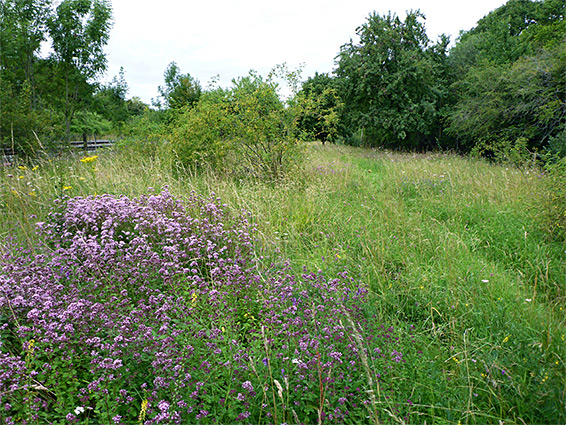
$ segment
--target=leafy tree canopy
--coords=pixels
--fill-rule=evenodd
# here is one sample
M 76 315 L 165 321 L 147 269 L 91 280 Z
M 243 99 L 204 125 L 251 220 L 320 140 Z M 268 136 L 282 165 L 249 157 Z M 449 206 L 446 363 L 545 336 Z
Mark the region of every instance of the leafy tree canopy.
M 164 79 L 165 85 L 158 88 L 160 95 L 164 100 L 166 107 L 170 109 L 178 109 L 184 106 L 193 106 L 200 98 L 202 91 L 199 81 L 195 79 L 189 74 L 182 74 L 179 68 L 175 62 L 171 62 L 168 66 L 164 74 Z
M 112 22 L 111 17 L 111 8 L 105 0 L 63 0 L 55 12 L 48 21 L 49 32 L 55 57 L 63 64 L 68 67 L 73 67 L 88 79 L 93 78 L 105 70 L 107 61 L 103 50 L 109 39 L 109 33 Z
M 450 54 L 451 67 L 455 78 L 452 89 L 456 96 L 455 103 L 447 117 L 447 130 L 457 141 L 460 149 L 469 150 L 480 144 L 484 145 L 525 143 L 529 149 L 546 148 L 553 139 L 566 137 L 564 132 L 566 119 L 566 58 L 565 54 L 566 28 L 564 21 L 565 2 L 561 1 L 547 0 L 541 2 L 525 0 L 510 0 L 507 4 L 495 10 L 479 21 L 476 27 L 462 35 Z
M 338 87 L 336 79 L 326 74 L 322 74 L 316 73 L 313 77 L 309 77 L 303 84 L 298 97 L 303 104 L 303 107 L 298 118 L 298 125 L 301 131 L 305 132 L 309 136 L 321 141 L 323 144 L 327 141 L 335 141 L 339 134 L 340 130 L 341 115 L 343 107 L 339 94 Z
M 357 29 L 359 43 L 350 42 L 342 46 L 338 58 L 337 74 L 345 107 L 345 123 L 351 132 L 359 131 L 361 144 L 373 146 L 398 146 L 407 148 L 434 145 L 439 123 L 439 110 L 445 95 L 442 87 L 448 37 L 443 36 L 434 46 L 427 37 L 424 25 L 424 16 L 418 11 L 408 12 L 404 21 L 392 14 L 381 16 L 375 13 L 370 15 L 365 23 Z

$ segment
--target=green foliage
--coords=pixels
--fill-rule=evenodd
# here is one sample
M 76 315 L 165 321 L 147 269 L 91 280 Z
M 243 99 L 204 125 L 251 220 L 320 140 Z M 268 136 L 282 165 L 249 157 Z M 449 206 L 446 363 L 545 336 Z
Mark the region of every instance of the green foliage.
M 131 115 L 126 99 L 126 95 L 128 91 L 128 86 L 125 77 L 123 68 L 121 68 L 118 76 L 114 77 L 111 83 L 99 87 L 94 95 L 93 102 L 93 109 L 105 119 L 105 121 L 110 121 L 117 134 L 121 135 L 125 126 Z
M 300 130 L 316 140 L 320 140 L 323 144 L 327 141 L 335 142 L 340 132 L 340 124 L 342 112 L 344 106 L 341 101 L 339 95 L 336 80 L 327 74 L 320 74 L 316 73 L 314 77 L 311 77 L 304 82 L 298 96 L 302 106 L 301 110 L 298 117 L 298 126 Z
M 491 142 L 479 141 L 474 147 L 471 152 L 472 156 L 488 158 L 499 164 L 516 166 L 517 168 L 524 169 L 528 167 L 534 168 L 537 164 L 537 157 L 536 152 L 531 152 L 528 148 L 526 138 L 520 138 L 513 142 L 506 140 L 502 140 Z
M 496 144 L 503 140 L 527 139 L 529 149 L 546 147 L 551 138 L 562 132 L 566 124 L 566 42 L 566 26 L 563 19 L 565 5 L 554 1 L 537 2 L 513 0 L 480 20 L 476 28 L 462 35 L 456 46 L 450 51 L 450 61 L 455 81 L 451 87 L 456 96 L 455 104 L 447 117 L 447 132 L 454 137 L 460 150 L 470 150 L 479 142 Z
M 176 110 L 185 106 L 192 107 L 200 98 L 202 91 L 199 81 L 190 76 L 190 74 L 181 74 L 180 70 L 175 62 L 171 62 L 168 66 L 164 74 L 164 79 L 165 85 L 158 88 L 159 92 L 165 103 L 165 107 L 171 109 Z
M 45 25 L 49 10 L 50 2 L 28 0 L 15 2 L 0 2 L 0 145 L 12 148 L 17 154 L 28 155 L 32 154 L 38 147 L 33 131 L 43 135 L 40 131 L 42 124 L 51 127 L 44 122 L 45 114 L 38 109 L 39 100 L 37 91 L 34 81 L 37 69 L 37 59 L 35 55 L 45 37 Z
M 544 168 L 546 176 L 546 186 L 542 198 L 537 207 L 535 216 L 537 216 L 552 239 L 566 241 L 566 156 L 557 156 L 548 161 Z
M 551 45 L 560 44 L 564 36 L 565 25 L 564 20 L 564 4 L 559 0 L 532 1 L 528 0 L 509 0 L 507 3 L 482 18 L 472 30 L 463 33 L 455 46 L 450 53 L 451 59 L 461 72 L 466 72 L 467 68 L 477 65 L 502 65 L 512 63 L 524 56 L 529 56 L 535 54 L 537 49 Z
M 111 18 L 110 5 L 104 0 L 67 0 L 55 3 L 49 0 L 23 0 L 0 3 L 0 67 L 2 71 L 0 77 L 2 112 L 0 118 L 0 144 L 10 146 L 17 154 L 30 155 L 37 151 L 39 144 L 49 148 L 56 141 L 61 141 L 64 133 L 69 139 L 74 117 L 81 110 L 82 122 L 74 126 L 74 130 L 85 125 L 85 110 L 90 104 L 94 90 L 93 80 L 105 69 L 106 61 L 103 49 L 108 40 Z M 39 51 L 43 41 L 51 41 L 53 52 L 48 59 L 40 58 Z
M 544 147 L 550 139 L 564 129 L 566 124 L 566 104 L 564 100 L 566 95 L 566 67 L 566 48 L 562 44 L 549 50 L 542 50 L 536 55 L 522 58 L 511 65 L 476 67 L 469 71 L 464 80 L 456 83 L 455 87 L 460 94 L 460 99 L 451 113 L 448 120 L 449 125 L 447 131 L 461 141 L 464 146 L 469 148 L 479 141 L 495 142 L 502 139 L 513 139 L 526 138 L 531 149 Z
M 115 144 L 115 148 L 124 151 L 129 151 L 133 154 L 141 158 L 153 158 L 159 155 L 164 148 L 164 144 L 165 124 L 163 115 L 161 112 L 151 109 L 140 101 L 135 99 L 127 100 L 127 107 L 131 108 L 135 111 L 124 129 L 123 137 Z M 142 113 L 138 112 L 144 108 Z
M 251 71 L 249 76 L 234 80 L 232 88 L 226 90 L 218 88 L 204 94 L 194 108 L 187 104 L 181 111 L 172 128 L 170 138 L 171 148 L 181 166 L 189 168 L 207 166 L 229 174 L 276 178 L 298 164 L 299 152 L 297 143 L 295 127 L 296 106 L 286 107 L 277 95 L 277 86 L 271 78 L 265 79 Z
M 95 112 L 85 111 L 79 111 L 74 119 L 70 129 L 73 134 L 85 134 L 97 136 L 108 134 L 112 128 L 112 122 Z
M 71 123 L 77 111 L 85 106 L 85 101 L 94 90 L 88 82 L 106 69 L 106 57 L 103 50 L 108 41 L 111 24 L 111 9 L 105 0 L 64 0 L 57 8 L 54 14 L 48 21 L 49 34 L 52 40 L 52 45 L 57 63 L 57 74 L 61 76 L 62 90 L 64 94 L 61 98 L 60 104 L 65 117 L 67 133 L 67 138 L 70 138 Z
M 361 131 L 362 144 L 370 146 L 393 146 L 410 148 L 435 146 L 439 135 L 440 111 L 445 95 L 442 82 L 445 70 L 447 38 L 443 36 L 437 45 L 432 45 L 426 34 L 423 22 L 424 16 L 418 11 L 408 13 L 404 22 L 394 15 L 381 16 L 376 14 L 369 15 L 367 22 L 356 30 L 360 38 L 360 43 L 349 42 L 341 47 L 336 72 L 341 86 L 345 112 L 345 121 L 351 132 Z
M 51 0 L 22 0 L 18 1 L 3 1 L 0 5 L 0 66 L 2 70 L 2 78 L 15 83 L 19 89 L 25 80 L 32 81 L 34 73 L 34 67 L 36 60 L 35 53 L 40 48 L 41 42 L 45 40 L 45 26 L 50 12 Z
M 55 13 L 48 22 L 49 32 L 53 45 L 54 54 L 63 66 L 67 68 L 74 68 L 87 79 L 93 78 L 106 69 L 106 57 L 103 50 L 108 41 L 111 24 L 111 9 L 106 0 L 63 0 L 58 6 Z

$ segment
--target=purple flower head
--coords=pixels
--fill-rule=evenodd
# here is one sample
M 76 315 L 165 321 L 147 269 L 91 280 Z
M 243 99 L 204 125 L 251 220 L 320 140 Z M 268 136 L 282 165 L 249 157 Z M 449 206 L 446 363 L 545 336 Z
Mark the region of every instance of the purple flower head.
M 402 361 L 403 360 L 402 355 L 401 353 L 395 350 L 393 350 L 391 354 L 391 357 L 394 362 L 398 363 Z
M 249 411 L 245 411 L 245 412 L 239 414 L 237 418 L 238 421 L 242 421 L 246 419 L 250 416 L 250 412 Z

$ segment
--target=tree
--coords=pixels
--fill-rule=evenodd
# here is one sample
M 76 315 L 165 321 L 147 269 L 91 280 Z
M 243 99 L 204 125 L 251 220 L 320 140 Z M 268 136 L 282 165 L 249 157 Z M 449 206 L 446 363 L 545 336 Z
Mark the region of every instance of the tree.
M 106 120 L 111 122 L 114 130 L 120 133 L 130 116 L 130 112 L 126 98 L 126 95 L 129 89 L 125 77 L 123 68 L 120 68 L 119 75 L 114 77 L 110 83 L 98 87 L 94 96 L 92 109 Z
M 158 88 L 160 95 L 163 99 L 167 108 L 175 110 L 185 106 L 193 106 L 200 98 L 202 91 L 199 81 L 190 76 L 190 74 L 181 74 L 180 70 L 175 62 L 171 62 L 168 66 L 164 74 L 164 79 L 165 85 Z
M 394 15 L 381 16 L 374 13 L 356 31 L 360 39 L 358 45 L 351 41 L 341 47 L 338 59 L 337 77 L 341 86 L 342 100 L 345 106 L 345 123 L 351 132 L 359 132 L 361 143 L 365 145 L 413 148 L 434 146 L 439 136 L 440 112 L 446 94 L 443 86 L 448 38 L 443 36 L 436 45 L 431 45 L 422 22 L 424 16 L 418 11 L 408 13 L 404 22 Z
M 45 27 L 50 11 L 50 0 L 18 0 L 0 3 L 0 142 L 13 148 L 16 153 L 30 154 L 36 148 L 37 140 L 32 130 L 38 130 L 39 124 L 43 121 L 39 110 L 40 106 L 38 99 L 36 77 L 38 60 L 36 54 L 45 38 Z
M 469 150 L 478 146 L 489 152 L 500 150 L 506 145 L 524 145 L 530 150 L 545 148 L 560 135 L 564 136 L 566 120 L 566 24 L 564 20 L 565 4 L 554 0 L 541 2 L 525 0 L 511 0 L 478 22 L 476 27 L 462 35 L 450 53 L 450 63 L 453 75 L 458 76 L 451 88 L 456 95 L 455 103 L 447 117 L 447 132 L 453 136 L 462 150 Z
M 67 137 L 70 138 L 70 129 L 72 120 L 76 112 L 85 105 L 92 94 L 93 89 L 90 83 L 101 73 L 106 69 L 106 57 L 103 50 L 108 41 L 111 24 L 111 8 L 105 0 L 63 0 L 57 8 L 55 13 L 48 22 L 49 34 L 52 40 L 53 54 L 57 67 L 57 73 L 64 88 L 62 101 L 60 104 L 65 118 Z
M 45 28 L 50 12 L 50 0 L 18 0 L 17 1 L 5 2 L 0 3 L 0 66 L 3 78 L 15 84 L 16 88 L 22 88 L 25 80 L 34 91 L 34 65 L 37 59 L 35 55 L 40 48 L 41 42 L 45 40 Z
M 298 118 L 298 128 L 309 136 L 321 141 L 323 144 L 327 141 L 335 141 L 339 133 L 340 122 L 343 105 L 340 99 L 335 79 L 326 74 L 316 74 L 303 83 L 299 96 L 302 103 L 302 108 Z

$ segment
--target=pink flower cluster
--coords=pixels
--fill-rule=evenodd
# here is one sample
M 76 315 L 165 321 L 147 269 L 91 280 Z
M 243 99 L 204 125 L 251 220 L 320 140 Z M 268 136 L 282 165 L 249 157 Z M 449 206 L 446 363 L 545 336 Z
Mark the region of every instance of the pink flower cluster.
M 321 274 L 305 273 L 298 279 L 285 267 L 260 274 L 253 261 L 255 228 L 248 213 L 233 215 L 214 197 L 206 199 L 193 193 L 186 201 L 176 199 L 165 189 L 160 193 L 132 199 L 108 195 L 58 200 L 47 221 L 37 225 L 42 243 L 33 253 L 16 249 L 3 257 L 0 275 L 0 414 L 9 424 L 24 416 L 29 421 L 132 423 L 142 417 L 146 424 L 217 420 L 224 422 L 265 419 L 278 409 L 273 405 L 263 409 L 267 384 L 275 376 L 282 382 L 306 422 L 316 418 L 316 411 L 300 411 L 300 402 L 324 385 L 327 399 L 335 405 L 327 413 L 334 418 L 346 418 L 349 409 L 365 413 L 366 393 L 349 389 L 358 386 L 365 373 L 362 362 L 380 365 L 373 379 L 386 375 L 393 365 L 403 360 L 391 330 L 378 325 L 358 307 L 366 294 L 345 272 L 329 282 Z

